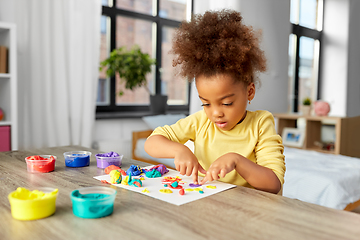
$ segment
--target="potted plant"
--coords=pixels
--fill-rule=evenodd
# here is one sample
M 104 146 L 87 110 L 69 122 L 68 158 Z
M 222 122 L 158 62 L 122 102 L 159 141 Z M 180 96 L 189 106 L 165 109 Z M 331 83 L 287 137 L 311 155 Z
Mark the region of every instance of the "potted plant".
M 302 105 L 302 114 L 306 116 L 310 115 L 311 109 L 311 104 L 312 102 L 310 98 L 308 97 L 304 99 L 303 98 Z
M 146 75 L 151 72 L 151 65 L 156 64 L 156 60 L 150 58 L 149 54 L 142 52 L 139 46 L 135 45 L 131 50 L 127 50 L 126 47 L 122 47 L 115 49 L 111 52 L 109 57 L 100 63 L 100 71 L 107 67 L 106 74 L 108 77 L 112 77 L 119 73 L 120 80 L 125 82 L 125 88 L 131 90 L 135 88 L 144 86 L 150 95 L 150 107 L 151 111 L 155 114 L 164 113 L 166 109 L 167 104 L 167 96 L 161 95 L 151 95 L 147 85 Z M 123 95 L 124 92 L 121 90 L 118 94 Z

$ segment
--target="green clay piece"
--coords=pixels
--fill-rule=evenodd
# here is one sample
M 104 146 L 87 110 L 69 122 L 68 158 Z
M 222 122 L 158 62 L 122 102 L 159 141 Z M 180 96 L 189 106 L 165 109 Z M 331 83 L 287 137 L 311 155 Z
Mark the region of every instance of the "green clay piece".
M 199 191 L 200 195 L 201 194 L 205 193 L 203 191 Z
M 176 181 L 172 183 L 171 186 L 175 188 L 178 187 L 178 182 Z
M 160 177 L 162 176 L 160 172 L 155 169 L 152 170 L 148 172 L 145 173 L 146 177 L 151 178 L 155 178 Z

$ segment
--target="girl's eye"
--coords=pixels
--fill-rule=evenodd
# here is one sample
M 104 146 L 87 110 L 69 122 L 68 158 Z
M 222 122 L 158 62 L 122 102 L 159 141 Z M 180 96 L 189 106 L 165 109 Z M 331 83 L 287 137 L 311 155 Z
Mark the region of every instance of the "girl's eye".
M 225 103 L 222 105 L 226 106 L 230 106 L 234 103 Z
M 205 107 L 211 106 L 209 105 L 211 104 L 204 103 L 200 106 Z

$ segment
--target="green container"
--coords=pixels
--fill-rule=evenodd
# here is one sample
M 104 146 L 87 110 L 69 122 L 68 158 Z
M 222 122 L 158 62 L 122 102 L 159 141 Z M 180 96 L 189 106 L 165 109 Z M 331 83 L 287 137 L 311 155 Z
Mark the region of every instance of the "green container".
M 72 201 L 72 206 L 74 215 L 81 218 L 99 218 L 107 216 L 112 214 L 114 206 L 114 202 L 116 197 L 117 191 L 111 188 L 107 187 L 86 187 L 88 188 L 83 188 L 75 190 L 71 192 L 70 197 Z

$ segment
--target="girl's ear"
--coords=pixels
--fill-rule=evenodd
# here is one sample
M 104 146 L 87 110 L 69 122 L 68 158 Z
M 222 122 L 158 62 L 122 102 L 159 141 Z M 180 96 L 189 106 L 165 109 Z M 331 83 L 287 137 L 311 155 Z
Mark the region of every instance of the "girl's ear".
M 255 85 L 254 83 L 250 83 L 247 88 L 247 95 L 248 95 L 247 97 L 248 101 L 252 101 L 255 96 L 255 91 L 256 93 L 255 89 Z

